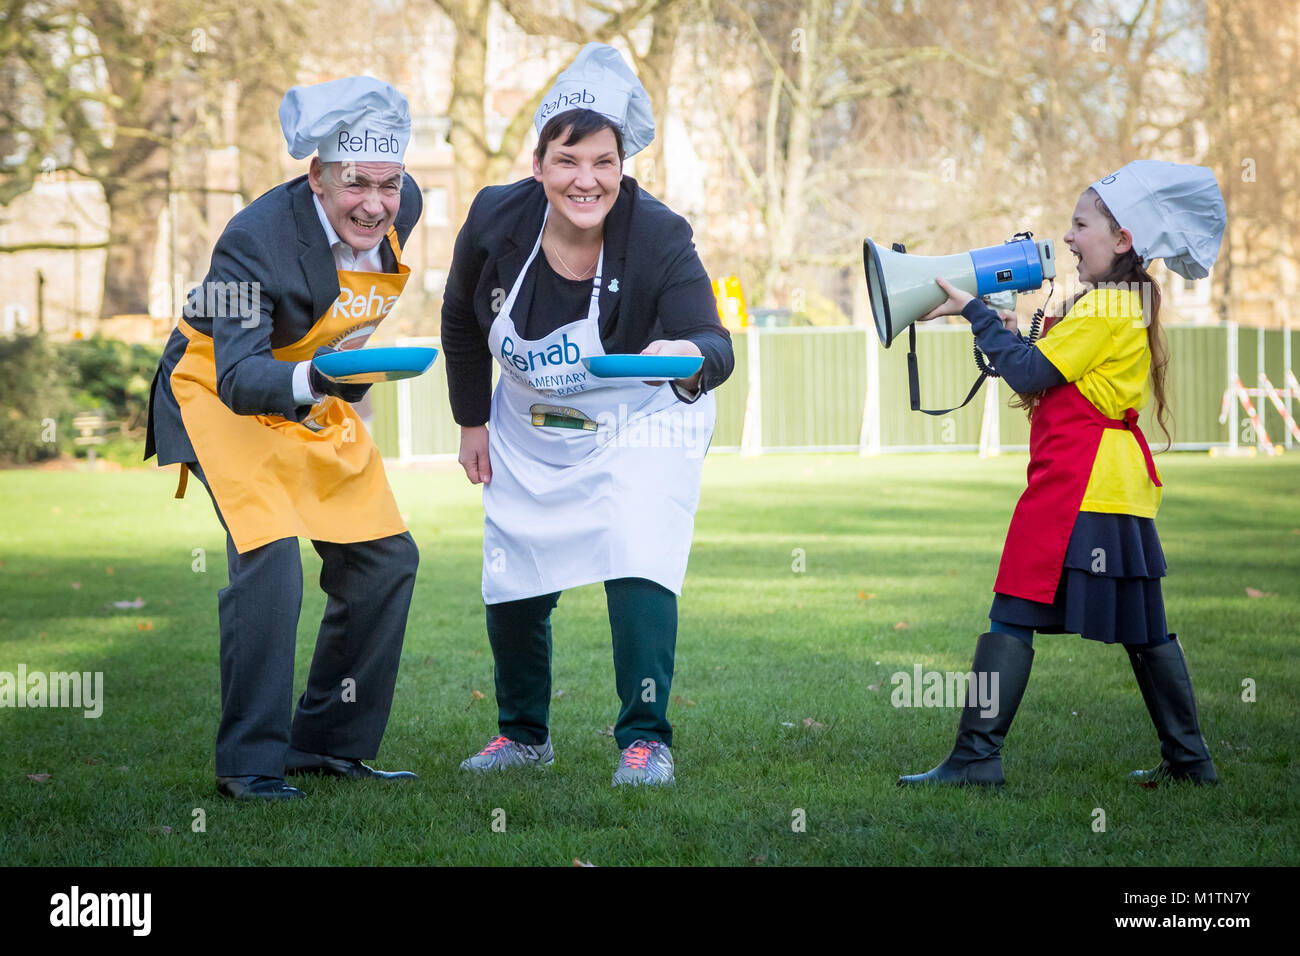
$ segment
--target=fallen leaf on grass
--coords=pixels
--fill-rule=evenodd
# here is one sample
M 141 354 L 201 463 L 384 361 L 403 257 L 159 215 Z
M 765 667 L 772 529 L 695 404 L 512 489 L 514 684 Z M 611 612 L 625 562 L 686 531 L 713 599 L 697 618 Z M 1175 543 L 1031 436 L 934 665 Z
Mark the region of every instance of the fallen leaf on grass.
M 684 699 L 679 695 L 673 695 L 672 701 L 680 706 L 694 707 L 696 702 L 690 699 Z
M 598 734 L 603 736 L 612 737 L 614 736 L 614 725 L 609 725 L 602 731 L 597 731 Z
M 151 828 L 151 832 L 159 833 L 164 834 L 170 834 L 172 831 L 172 827 L 163 825 L 165 826 L 158 826 L 160 827 Z
M 894 626 L 894 630 L 904 630 L 908 629 L 908 625 L 906 621 L 898 621 Z
M 145 620 L 143 621 L 138 621 L 137 626 L 138 630 L 145 631 L 152 631 L 154 627 L 152 620 Z
M 82 586 L 79 581 L 74 581 L 69 584 L 73 590 L 79 590 Z
M 113 567 L 108 566 L 104 568 L 107 575 L 113 575 L 115 572 Z
M 876 592 L 868 593 L 861 590 L 858 593 L 858 598 L 861 600 L 868 600 L 876 598 Z
M 122 600 L 112 602 L 112 606 L 119 609 L 135 609 L 142 608 L 146 603 L 143 598 L 138 596 L 134 601 L 128 601 Z
M 99 759 L 91 757 L 85 757 L 82 762 L 88 765 L 95 765 L 99 763 Z
M 471 695 L 473 700 L 479 700 L 484 699 L 484 694 L 478 690 L 474 690 Z
M 803 720 L 803 725 L 807 728 L 824 728 L 825 725 L 815 720 L 811 717 L 805 717 Z
M 765 855 L 757 855 L 750 858 L 750 861 L 752 864 L 759 865 L 763 864 L 767 859 Z
M 1278 594 L 1271 592 L 1266 592 L 1247 586 L 1245 590 L 1248 597 L 1254 599 L 1268 597 L 1274 597 Z
M 588 867 L 594 868 L 596 865 L 590 862 L 589 860 L 584 862 L 580 858 L 576 857 L 573 860 L 573 867 L 589 868 Z
M 877 684 L 871 684 L 873 685 L 868 685 L 867 689 L 874 692 L 880 690 L 881 685 Z
M 47 773 L 27 774 L 29 779 L 35 782 L 42 783 L 47 782 L 50 778 L 51 774 Z
M 560 699 L 565 697 L 568 693 L 563 689 L 559 689 L 554 695 L 554 699 Z

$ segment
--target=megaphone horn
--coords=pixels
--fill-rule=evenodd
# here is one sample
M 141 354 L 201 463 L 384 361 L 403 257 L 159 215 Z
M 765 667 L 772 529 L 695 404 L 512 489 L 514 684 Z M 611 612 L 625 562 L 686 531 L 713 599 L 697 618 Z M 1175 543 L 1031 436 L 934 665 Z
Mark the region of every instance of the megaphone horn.
M 939 276 L 974 296 L 1039 289 L 1045 279 L 1054 279 L 1056 273 L 1053 241 L 1049 239 L 1034 241 L 1031 233 L 1020 233 L 1018 237 L 1002 244 L 946 256 L 918 256 L 882 248 L 869 238 L 864 240 L 864 264 L 872 311 L 880 340 L 888 348 L 900 333 L 945 300 L 945 294 L 934 282 Z

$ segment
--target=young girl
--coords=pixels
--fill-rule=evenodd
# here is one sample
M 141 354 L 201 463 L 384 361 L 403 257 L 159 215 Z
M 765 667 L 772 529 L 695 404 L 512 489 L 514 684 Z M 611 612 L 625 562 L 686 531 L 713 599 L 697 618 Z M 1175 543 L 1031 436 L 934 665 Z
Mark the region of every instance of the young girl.
M 1157 769 L 1130 774 L 1138 781 L 1184 780 L 1212 784 L 1218 777 L 1200 729 L 1191 683 L 1179 641 L 1167 632 L 1160 583 L 1166 566 L 1153 520 L 1160 502 L 1161 481 L 1136 415 L 1154 396 L 1157 420 L 1168 438 L 1165 377 L 1168 358 L 1159 325 L 1160 291 L 1144 266 L 1157 256 L 1186 278 L 1203 278 L 1216 258 L 1225 220 L 1223 200 L 1210 169 L 1141 160 L 1094 184 L 1081 195 L 1064 241 L 1076 259 L 1082 291 L 1036 344 L 1026 343 L 1014 329 L 1014 315 L 998 312 L 939 278 L 948 299 L 924 318 L 960 313 L 969 320 L 978 344 L 1030 412 L 1031 428 L 1028 485 L 1013 514 L 995 586 L 989 631 L 978 638 L 972 672 L 998 675 L 995 707 L 965 706 L 952 755 L 928 773 L 900 777 L 899 784 L 1003 784 L 1000 749 L 1025 691 L 1033 658 L 1032 633 L 1077 633 L 1090 640 L 1124 644 L 1161 743 L 1162 760 Z

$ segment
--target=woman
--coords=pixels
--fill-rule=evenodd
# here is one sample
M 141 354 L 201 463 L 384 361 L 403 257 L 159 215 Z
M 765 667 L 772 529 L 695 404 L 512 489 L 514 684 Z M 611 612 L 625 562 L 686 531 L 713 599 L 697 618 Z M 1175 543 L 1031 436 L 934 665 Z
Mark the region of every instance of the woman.
M 1165 375 L 1168 358 L 1159 326 L 1160 293 L 1145 265 L 1158 256 L 1187 279 L 1204 277 L 1216 258 L 1225 220 L 1223 199 L 1209 169 L 1140 160 L 1095 183 L 1080 196 L 1064 241 L 1076 258 L 1082 292 L 1036 345 L 1025 341 L 982 302 L 938 279 L 949 299 L 928 315 L 961 314 L 971 322 L 975 338 L 1031 413 L 1029 481 L 1013 515 L 996 582 L 988 632 L 978 639 L 972 670 L 996 689 L 994 707 L 965 706 L 954 752 L 933 771 L 899 778 L 899 784 L 1003 784 L 1000 749 L 1026 687 L 1033 658 L 1033 633 L 1078 633 L 1089 640 L 1124 644 L 1161 743 L 1162 761 L 1156 769 L 1130 775 L 1145 784 L 1168 780 L 1213 784 L 1218 777 L 1200 728 L 1192 688 L 1180 642 L 1167 631 L 1160 581 L 1166 566 L 1154 522 L 1162 484 L 1136 417 L 1154 393 L 1158 422 L 1165 428 Z
M 479 193 L 457 240 L 442 310 L 442 338 L 453 414 L 461 429 L 460 460 L 471 482 L 484 484 L 485 521 L 483 591 L 494 658 L 500 734 L 460 766 L 470 771 L 552 763 L 548 718 L 551 642 L 550 615 L 563 589 L 603 581 L 607 595 L 620 711 L 614 731 L 621 756 L 613 784 L 672 784 L 672 729 L 666 717 L 675 651 L 676 607 L 688 557 L 702 464 L 716 418 L 711 390 L 729 377 L 734 361 L 729 338 L 719 322 L 709 280 L 694 249 L 689 225 L 622 174 L 623 160 L 649 143 L 655 130 L 645 90 L 613 48 L 589 43 L 537 110 L 533 178 Z M 581 360 L 616 352 L 703 357 L 703 366 L 694 376 L 669 383 L 595 378 Z M 492 361 L 501 365 L 500 383 L 491 390 Z

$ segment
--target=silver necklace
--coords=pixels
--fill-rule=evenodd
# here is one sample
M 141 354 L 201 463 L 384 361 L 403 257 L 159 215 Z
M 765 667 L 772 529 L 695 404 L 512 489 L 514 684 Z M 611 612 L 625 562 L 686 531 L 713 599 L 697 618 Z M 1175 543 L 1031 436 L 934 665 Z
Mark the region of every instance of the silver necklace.
M 578 274 L 569 266 L 560 253 L 558 248 L 558 244 L 554 238 L 552 240 L 552 251 L 561 265 L 573 280 L 579 280 L 588 278 L 592 275 L 599 261 L 599 249 L 596 258 L 588 268 L 584 270 L 582 274 Z

